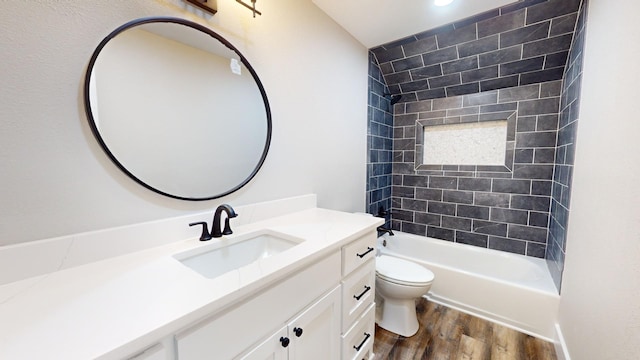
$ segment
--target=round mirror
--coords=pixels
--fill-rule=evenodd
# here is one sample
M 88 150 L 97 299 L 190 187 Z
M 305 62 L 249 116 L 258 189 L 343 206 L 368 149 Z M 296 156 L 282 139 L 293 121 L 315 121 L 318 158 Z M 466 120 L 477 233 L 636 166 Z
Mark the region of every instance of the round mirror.
M 238 190 L 253 178 L 265 160 L 271 137 L 271 114 L 265 91 L 256 73 L 243 55 L 232 45 L 218 34 L 199 24 L 176 18 L 146 18 L 130 22 L 116 29 L 100 43 L 90 59 L 85 80 L 84 97 L 87 116 L 94 135 L 111 160 L 130 177 L 148 189 L 173 198 L 188 200 L 207 200 L 217 198 Z

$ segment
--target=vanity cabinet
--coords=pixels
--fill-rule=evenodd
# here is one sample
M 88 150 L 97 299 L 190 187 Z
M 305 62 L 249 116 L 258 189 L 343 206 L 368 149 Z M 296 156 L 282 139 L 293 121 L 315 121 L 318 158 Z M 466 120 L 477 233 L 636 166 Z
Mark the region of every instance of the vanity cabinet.
M 291 273 L 285 280 L 268 284 L 258 293 L 247 294 L 247 298 L 176 334 L 175 343 L 177 358 L 181 360 L 219 359 L 256 360 L 270 359 L 285 360 L 371 359 L 374 334 L 375 252 L 375 231 L 359 238 L 299 271 Z
M 212 354 L 217 359 L 232 359 L 252 348 L 268 335 L 294 319 L 306 309 L 311 312 L 322 307 L 321 299 L 340 284 L 341 277 L 340 268 L 340 252 L 335 252 L 300 271 L 292 273 L 286 280 L 270 285 L 266 284 L 266 288 L 257 294 L 248 294 L 246 300 L 239 302 L 230 308 L 223 309 L 211 317 L 175 335 L 177 352 L 179 360 L 192 360 L 211 359 Z M 337 311 L 333 316 L 336 322 L 336 339 L 339 339 L 340 300 L 332 311 Z M 313 334 L 312 330 L 302 329 L 306 333 Z M 339 288 L 337 288 L 338 298 L 339 300 Z
M 237 360 L 292 359 L 316 360 L 340 359 L 340 325 L 339 321 L 340 315 L 340 286 L 336 288 L 312 305 L 291 321 L 249 352 L 236 358 Z

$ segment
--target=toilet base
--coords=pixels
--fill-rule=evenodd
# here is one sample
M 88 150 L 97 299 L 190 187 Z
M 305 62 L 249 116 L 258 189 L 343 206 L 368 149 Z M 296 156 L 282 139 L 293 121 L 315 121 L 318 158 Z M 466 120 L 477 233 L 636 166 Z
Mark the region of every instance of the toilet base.
M 415 299 L 391 299 L 387 298 L 381 300 L 380 310 L 376 319 L 377 325 L 386 330 L 405 337 L 410 337 L 416 334 L 419 328 L 419 324 L 417 319 L 417 315 L 415 305 Z

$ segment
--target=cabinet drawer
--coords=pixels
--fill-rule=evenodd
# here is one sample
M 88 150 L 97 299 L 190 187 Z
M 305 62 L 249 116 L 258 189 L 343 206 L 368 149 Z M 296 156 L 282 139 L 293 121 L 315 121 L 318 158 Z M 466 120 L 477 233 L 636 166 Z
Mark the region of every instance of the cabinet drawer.
M 342 274 L 344 277 L 369 260 L 375 257 L 375 252 L 376 232 L 370 232 L 370 233 L 361 237 L 346 245 L 342 249 Z
M 342 293 L 342 329 L 345 333 L 352 325 L 373 302 L 375 297 L 375 259 L 369 259 L 369 261 L 349 275 L 343 280 Z
M 374 359 L 373 346 L 373 342 L 370 342 L 364 347 L 360 353 L 355 359 L 358 360 L 372 360 Z
M 359 360 L 371 355 L 374 340 L 375 322 L 375 304 L 371 304 L 362 317 L 359 318 L 357 322 L 346 334 L 342 336 L 342 360 Z M 370 355 L 364 355 L 368 353 Z

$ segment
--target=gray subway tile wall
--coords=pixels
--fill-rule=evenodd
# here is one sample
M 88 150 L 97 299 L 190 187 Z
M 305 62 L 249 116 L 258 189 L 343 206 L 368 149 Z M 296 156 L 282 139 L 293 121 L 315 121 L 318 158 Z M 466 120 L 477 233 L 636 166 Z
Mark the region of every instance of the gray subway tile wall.
M 395 105 L 392 204 L 392 228 L 399 230 L 456 242 L 544 258 L 549 217 L 553 176 L 553 163 L 547 163 L 549 158 L 555 159 L 556 131 L 548 128 L 548 123 L 557 122 L 560 99 L 561 81 L 544 84 L 538 84 L 446 98 L 403 103 Z M 421 133 L 422 118 L 440 120 L 464 114 L 476 114 L 491 119 L 504 119 L 515 113 L 515 124 L 527 122 L 530 126 L 516 127 L 512 154 L 513 172 L 504 166 L 442 165 L 420 165 L 417 170 L 412 160 L 416 151 L 415 133 Z M 537 153 L 540 163 L 534 162 Z M 519 113 L 523 108 L 526 116 Z M 543 124 L 538 131 L 538 122 Z
M 564 78 L 561 96 L 560 112 L 558 128 L 558 136 L 554 162 L 554 175 L 551 192 L 551 202 L 547 249 L 545 257 L 551 274 L 557 288 L 561 289 L 562 274 L 564 267 L 564 260 L 566 253 L 566 241 L 568 217 L 570 206 L 571 180 L 573 170 L 577 124 L 579 117 L 578 105 L 580 101 L 580 96 L 585 30 L 585 23 L 589 1 L 584 0 L 577 17 L 572 45 L 568 57 L 567 69 Z M 570 25 L 562 24 L 565 28 Z M 565 23 L 571 20 L 566 18 Z
M 402 100 L 390 109 L 370 103 L 370 139 L 382 137 L 383 133 L 375 133 L 372 126 L 374 109 L 392 114 L 392 132 L 393 144 L 390 162 L 381 167 L 371 167 L 370 173 L 390 180 L 370 179 L 368 188 L 369 212 L 376 214 L 380 206 L 391 211 L 391 225 L 393 229 L 440 239 L 546 259 L 559 288 L 564 258 L 566 232 L 581 74 L 585 3 L 580 9 L 581 0 L 526 0 L 371 49 L 371 66 L 377 71 L 370 74 L 370 83 L 375 77 L 375 96 L 383 103 L 385 93 L 402 94 Z M 422 145 L 422 126 L 509 119 L 505 166 L 420 164 Z M 369 146 L 369 167 L 380 154 Z M 389 184 L 390 190 L 381 191 L 380 184 Z M 390 200 L 382 195 L 390 193 Z
M 392 160 L 393 116 L 391 112 L 390 96 L 379 68 L 374 58 L 370 54 L 369 59 L 369 87 L 368 110 L 367 149 L 368 149 L 366 194 L 368 207 L 367 211 L 372 214 L 377 214 L 379 208 L 389 210 L 391 206 L 391 178 Z
M 371 49 L 375 56 L 391 93 L 404 95 L 405 101 L 421 100 L 461 95 L 562 79 L 571 43 L 580 0 L 526 0 L 469 18 Z

